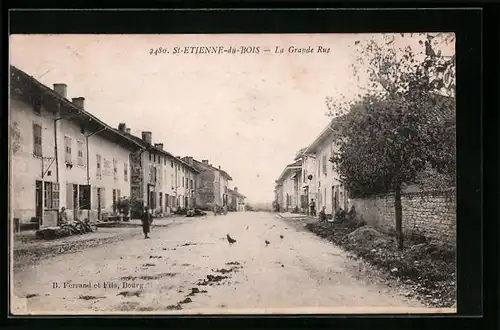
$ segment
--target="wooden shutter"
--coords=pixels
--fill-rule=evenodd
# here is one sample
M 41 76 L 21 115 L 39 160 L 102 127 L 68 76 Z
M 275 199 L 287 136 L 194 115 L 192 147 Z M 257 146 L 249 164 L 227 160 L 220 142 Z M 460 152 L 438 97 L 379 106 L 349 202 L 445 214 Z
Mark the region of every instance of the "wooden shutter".
M 59 183 L 53 183 L 52 200 L 52 207 L 55 209 L 59 209 L 60 202 Z
M 106 197 L 105 199 L 106 195 L 106 191 L 105 188 L 100 188 L 101 192 L 100 193 L 100 200 L 101 198 L 100 203 L 101 209 L 107 208 L 106 207 L 106 203 L 105 205 Z
M 71 183 L 67 183 L 66 186 L 66 208 L 70 210 L 73 209 L 73 184 Z
M 90 209 L 95 208 L 93 209 L 97 209 L 98 203 L 97 198 L 98 196 L 97 191 L 97 187 L 93 186 L 95 187 L 92 187 L 91 196 L 91 202 Z M 101 193 L 102 195 L 102 192 Z

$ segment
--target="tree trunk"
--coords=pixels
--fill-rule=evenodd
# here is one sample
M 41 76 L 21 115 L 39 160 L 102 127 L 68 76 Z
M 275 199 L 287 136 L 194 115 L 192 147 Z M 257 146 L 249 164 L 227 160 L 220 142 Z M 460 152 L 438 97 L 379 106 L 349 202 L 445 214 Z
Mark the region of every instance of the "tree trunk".
M 403 248 L 403 242 L 402 221 L 402 213 L 401 192 L 401 187 L 397 187 L 395 190 L 395 198 L 394 200 L 396 224 L 396 235 L 397 239 L 398 249 L 402 250 Z

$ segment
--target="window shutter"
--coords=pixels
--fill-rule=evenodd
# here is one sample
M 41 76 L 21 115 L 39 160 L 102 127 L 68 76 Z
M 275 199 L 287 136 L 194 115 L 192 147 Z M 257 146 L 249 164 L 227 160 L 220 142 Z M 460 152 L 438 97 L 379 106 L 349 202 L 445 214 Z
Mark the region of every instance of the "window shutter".
M 53 192 L 52 196 L 53 202 L 52 207 L 55 209 L 59 209 L 60 201 L 59 203 L 60 197 L 59 190 L 59 184 L 57 183 L 53 183 Z
M 105 199 L 106 195 L 106 191 L 105 188 L 101 188 L 100 199 L 100 203 L 101 209 L 107 208 L 106 207 L 106 203 L 105 205 L 106 197 Z
M 74 206 L 73 205 L 73 184 L 69 183 L 67 183 L 66 186 L 66 208 L 71 210 Z
M 90 210 L 93 207 L 97 209 L 98 204 L 97 197 L 98 196 L 97 191 L 97 187 L 92 187 L 91 198 L 91 205 Z M 102 195 L 102 190 L 101 193 Z

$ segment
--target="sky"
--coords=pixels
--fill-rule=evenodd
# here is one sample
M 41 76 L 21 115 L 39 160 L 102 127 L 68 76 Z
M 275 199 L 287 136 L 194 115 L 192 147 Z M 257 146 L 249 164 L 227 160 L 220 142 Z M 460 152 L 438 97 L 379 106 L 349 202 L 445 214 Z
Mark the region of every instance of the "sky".
M 13 35 L 10 40 L 10 62 L 49 87 L 56 83 L 68 84 L 68 98 L 85 96 L 85 109 L 116 129 L 119 123 L 124 122 L 134 135 L 141 136 L 141 131 L 151 131 L 153 143 L 164 143 L 164 149 L 177 156 L 191 156 L 198 160 L 207 159 L 215 166 L 220 166 L 233 177 L 230 187 L 235 187 L 252 202 L 271 202 L 274 197 L 274 183 L 285 166 L 293 161 L 296 152 L 312 143 L 329 121 L 325 100 L 327 96 L 335 97 L 341 95 L 350 98 L 357 94 L 359 82 L 354 79 L 350 65 L 356 60 L 354 41 L 374 36 L 349 34 L 255 35 Z M 174 47 L 181 49 L 193 46 L 232 47 L 238 49 L 242 46 L 261 47 L 258 54 L 225 53 L 219 54 L 174 54 Z M 288 53 L 289 47 L 304 48 L 314 48 L 314 53 Z M 169 51 L 155 55 L 150 51 L 161 48 Z M 318 46 L 329 49 L 328 53 L 317 53 Z M 276 47 L 285 49 L 283 53 L 275 53 Z

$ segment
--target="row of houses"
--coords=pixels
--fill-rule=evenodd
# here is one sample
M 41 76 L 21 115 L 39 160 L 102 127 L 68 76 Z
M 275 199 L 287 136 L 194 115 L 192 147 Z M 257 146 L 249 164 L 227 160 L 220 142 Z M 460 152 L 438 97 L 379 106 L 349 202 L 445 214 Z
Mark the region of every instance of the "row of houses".
M 348 198 L 346 190 L 332 164 L 329 160 L 333 155 L 336 147 L 335 140 L 337 136 L 335 126 L 338 119 L 333 119 L 310 145 L 301 149 L 297 152 L 293 163 L 286 165 L 282 172 L 276 181 L 275 190 L 275 201 L 281 210 L 294 212 L 307 212 L 309 204 L 313 199 L 317 210 L 324 206 L 327 214 L 332 214 L 341 208 L 348 209 Z
M 92 221 L 105 219 L 118 213 L 118 201 L 127 198 L 138 201 L 159 217 L 173 212 L 179 208 L 201 207 L 206 208 L 226 204 L 233 210 L 244 210 L 245 198 L 236 188 L 230 189 L 231 176 L 219 166 L 215 167 L 206 160 L 198 161 L 192 157 L 175 156 L 164 149 L 162 143 L 153 143 L 152 132 L 142 131 L 140 137 L 134 135 L 125 123 L 120 123 L 117 128 L 111 127 L 87 111 L 84 97 L 67 98 L 67 85 L 54 83 L 52 90 L 18 68 L 10 66 L 10 150 L 11 162 L 10 199 L 11 215 L 21 224 L 37 222 L 43 225 L 56 225 L 59 210 L 65 206 L 69 219 L 87 218 Z
M 275 182 L 275 202 L 281 210 L 307 213 L 309 203 L 314 199 L 317 211 L 324 207 L 326 214 L 334 214 L 342 208 L 347 211 L 351 206 L 348 193 L 334 166 L 330 159 L 338 149 L 336 142 L 339 137 L 339 128 L 347 117 L 343 115 L 332 119 L 311 144 L 297 152 L 293 163 L 287 165 Z M 431 113 L 430 117 L 448 127 L 454 127 L 454 99 L 446 96 L 440 96 Z M 406 186 L 403 190 L 406 193 L 412 193 L 424 190 L 426 182 Z

